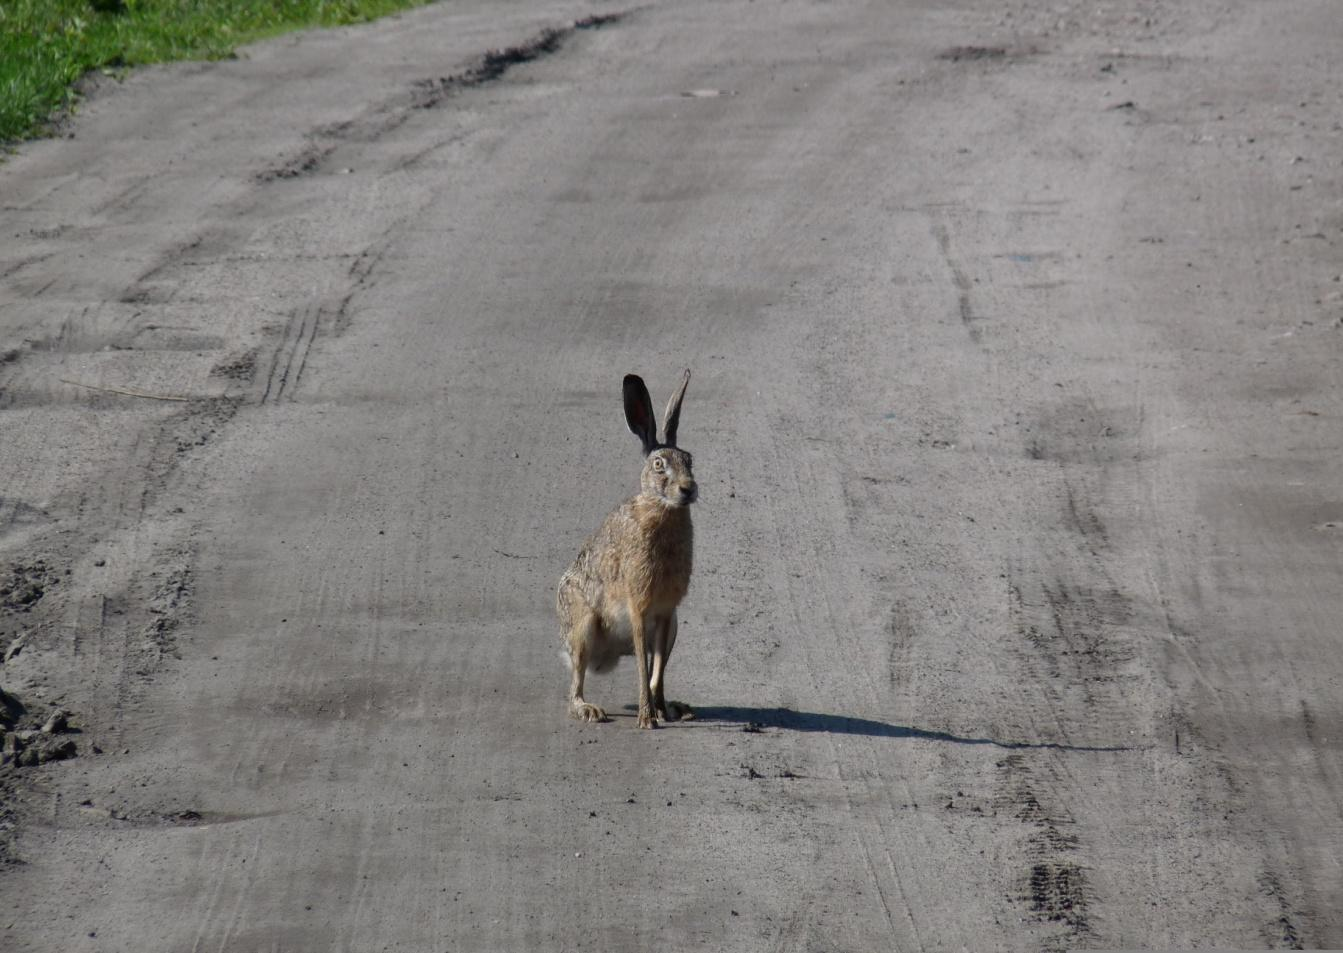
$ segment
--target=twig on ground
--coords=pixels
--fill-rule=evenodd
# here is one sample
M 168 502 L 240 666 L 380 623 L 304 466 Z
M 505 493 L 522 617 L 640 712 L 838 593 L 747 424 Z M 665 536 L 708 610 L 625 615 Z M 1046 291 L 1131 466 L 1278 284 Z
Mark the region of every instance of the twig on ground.
M 60 378 L 60 382 L 83 388 L 139 398 L 167 401 L 182 402 L 188 402 L 193 398 L 182 396 L 153 394 L 137 390 L 96 385 Z

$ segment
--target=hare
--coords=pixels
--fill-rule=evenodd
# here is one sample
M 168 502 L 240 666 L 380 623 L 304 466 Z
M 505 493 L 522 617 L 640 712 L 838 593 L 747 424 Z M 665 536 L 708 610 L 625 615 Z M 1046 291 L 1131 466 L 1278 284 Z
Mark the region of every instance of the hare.
M 677 636 L 677 609 L 688 589 L 691 575 L 693 534 L 689 506 L 698 499 L 691 455 L 676 446 L 681 405 L 691 376 L 688 368 L 680 387 L 668 403 L 665 414 L 665 441 L 658 443 L 656 422 L 649 393 L 641 377 L 627 374 L 623 383 L 624 410 L 629 428 L 641 441 L 645 458 L 640 491 L 609 514 L 559 580 L 556 602 L 571 673 L 569 715 L 583 721 L 607 721 L 606 712 L 582 697 L 586 671 L 607 672 L 624 656 L 634 655 L 638 676 L 638 727 L 656 728 L 658 719 L 671 721 L 694 716 L 689 706 L 664 700 L 663 679 Z

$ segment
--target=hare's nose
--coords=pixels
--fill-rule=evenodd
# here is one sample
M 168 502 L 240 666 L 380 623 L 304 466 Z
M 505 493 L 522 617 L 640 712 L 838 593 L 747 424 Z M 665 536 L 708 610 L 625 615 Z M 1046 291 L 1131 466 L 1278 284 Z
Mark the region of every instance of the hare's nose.
M 693 483 L 679 486 L 679 492 L 683 501 L 690 502 L 694 500 L 697 496 L 697 485 Z

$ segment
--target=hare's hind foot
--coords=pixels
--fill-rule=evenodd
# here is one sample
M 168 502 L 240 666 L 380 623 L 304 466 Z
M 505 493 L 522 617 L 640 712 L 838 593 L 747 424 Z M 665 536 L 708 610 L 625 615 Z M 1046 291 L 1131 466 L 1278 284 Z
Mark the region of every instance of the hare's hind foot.
M 692 720 L 696 717 L 692 707 L 682 702 L 669 701 L 655 711 L 655 716 L 660 719 L 671 722 L 682 720 Z
M 610 720 L 605 710 L 596 705 L 576 700 L 570 704 L 569 713 L 572 718 L 585 722 L 605 722 Z

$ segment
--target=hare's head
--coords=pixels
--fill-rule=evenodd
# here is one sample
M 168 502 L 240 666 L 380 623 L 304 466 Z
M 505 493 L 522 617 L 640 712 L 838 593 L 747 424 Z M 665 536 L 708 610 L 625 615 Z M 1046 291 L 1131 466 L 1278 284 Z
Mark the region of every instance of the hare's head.
M 642 379 L 636 375 L 627 375 L 624 380 L 624 402 L 626 417 L 630 430 L 641 439 L 646 460 L 641 476 L 642 493 L 672 507 L 685 506 L 696 501 L 698 492 L 692 469 L 692 459 L 689 453 L 677 447 L 676 440 L 680 410 L 690 376 L 687 368 L 681 385 L 668 403 L 664 417 L 664 442 L 657 441 L 657 427 L 649 393 Z

